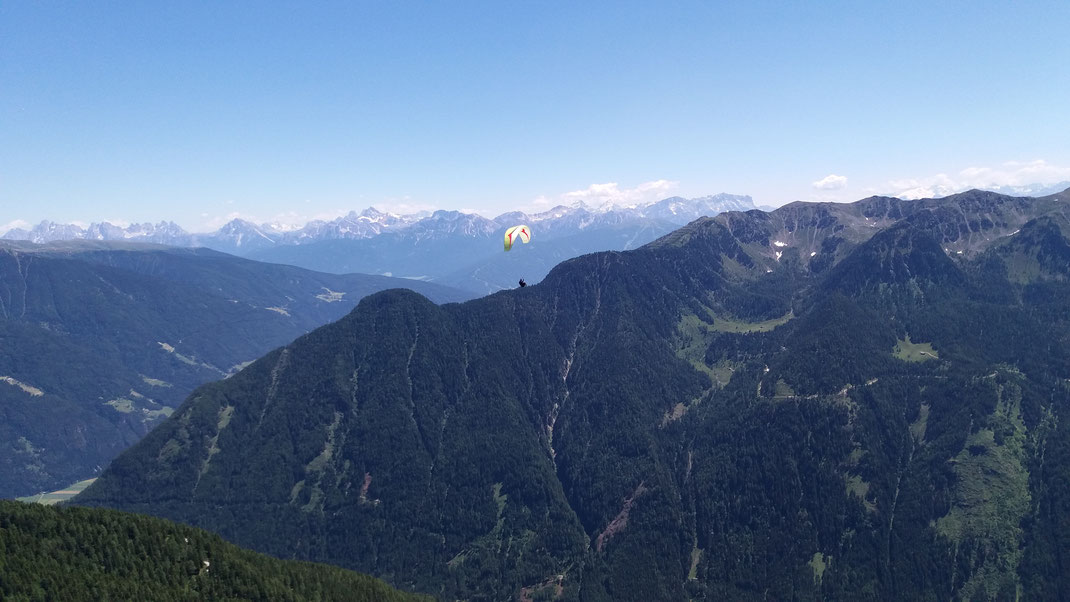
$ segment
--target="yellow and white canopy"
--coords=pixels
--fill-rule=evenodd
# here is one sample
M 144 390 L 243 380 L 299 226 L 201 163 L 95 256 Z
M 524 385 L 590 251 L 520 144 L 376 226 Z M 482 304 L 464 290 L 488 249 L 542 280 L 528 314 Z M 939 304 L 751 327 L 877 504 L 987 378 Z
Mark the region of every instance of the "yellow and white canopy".
M 509 251 L 517 240 L 519 240 L 526 244 L 530 241 L 531 235 L 531 230 L 525 225 L 518 225 L 509 228 L 506 230 L 504 238 L 504 245 L 505 251 Z

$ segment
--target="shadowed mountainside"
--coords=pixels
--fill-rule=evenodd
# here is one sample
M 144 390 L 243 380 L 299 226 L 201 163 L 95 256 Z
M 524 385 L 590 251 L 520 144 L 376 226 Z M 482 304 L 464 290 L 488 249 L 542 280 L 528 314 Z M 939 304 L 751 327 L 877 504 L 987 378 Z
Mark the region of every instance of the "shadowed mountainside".
M 210 251 L 115 243 L 59 243 L 44 246 L 4 242 L 0 248 L 0 439 L 0 496 L 25 495 L 58 488 L 90 476 L 174 409 L 197 385 L 232 374 L 244 364 L 310 330 L 345 315 L 363 295 L 400 285 L 411 286 L 441 302 L 467 299 L 469 294 L 431 284 L 398 280 L 378 276 L 321 274 L 287 266 L 263 264 Z

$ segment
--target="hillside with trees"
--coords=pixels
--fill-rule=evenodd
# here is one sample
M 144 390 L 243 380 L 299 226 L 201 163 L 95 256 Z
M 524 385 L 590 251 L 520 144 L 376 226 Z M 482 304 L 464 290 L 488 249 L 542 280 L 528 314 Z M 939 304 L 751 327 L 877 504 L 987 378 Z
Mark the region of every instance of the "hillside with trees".
M 848 205 L 796 203 L 768 214 L 754 211 L 701 219 L 634 252 L 590 254 L 558 265 L 541 284 L 442 307 L 410 292 L 389 291 L 366 297 L 350 315 L 269 354 L 230 379 L 202 386 L 165 422 L 116 460 L 75 502 L 150 513 L 210 529 L 243 546 L 368 572 L 398 587 L 450 599 L 676 600 L 1060 599 L 1070 597 L 1070 420 L 1070 261 L 1062 208 L 1069 195 L 1025 199 L 975 192 L 914 203 L 876 197 Z
M 377 579 L 324 565 L 272 558 L 239 548 L 208 532 L 153 517 L 100 509 L 60 508 L 0 500 L 0 598 L 12 601 L 59 600 L 251 600 L 293 601 L 338 600 L 377 602 L 409 602 L 426 598 L 398 592 Z
M 80 241 L 40 245 L 2 241 L 0 245 L 0 443 L 0 497 L 13 497 L 53 490 L 95 475 L 108 461 L 172 412 L 197 385 L 229 376 L 262 355 L 315 328 L 346 315 L 363 295 L 398 286 L 413 287 L 441 303 L 471 298 L 469 294 L 433 284 L 358 274 L 322 274 L 293 267 L 260 263 L 204 249 L 176 249 L 153 245 Z

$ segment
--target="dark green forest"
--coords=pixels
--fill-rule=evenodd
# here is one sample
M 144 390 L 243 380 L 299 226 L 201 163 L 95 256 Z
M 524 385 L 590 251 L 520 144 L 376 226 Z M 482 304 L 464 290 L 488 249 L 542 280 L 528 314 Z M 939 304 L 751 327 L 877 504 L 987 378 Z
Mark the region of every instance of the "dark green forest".
M 540 284 L 460 304 L 437 306 L 409 291 L 388 291 L 368 297 L 348 316 L 271 353 L 230 379 L 202 386 L 166 421 L 118 459 L 75 502 L 155 514 L 213 530 L 234 543 L 280 556 L 325 562 L 375 575 L 400 588 L 456 600 L 997 600 L 1070 598 L 1070 232 L 1060 212 L 1067 195 L 1027 200 L 974 191 L 944 199 L 909 202 L 876 197 L 848 205 L 792 204 L 773 212 L 732 213 L 700 220 L 634 252 L 590 254 L 561 264 Z
M 152 517 L 102 509 L 58 508 L 0 500 L 0 598 L 11 601 L 202 600 L 320 601 L 337 600 L 384 602 L 418 600 L 422 597 L 398 592 L 377 579 L 333 567 L 303 562 L 279 560 L 240 548 L 209 532 Z

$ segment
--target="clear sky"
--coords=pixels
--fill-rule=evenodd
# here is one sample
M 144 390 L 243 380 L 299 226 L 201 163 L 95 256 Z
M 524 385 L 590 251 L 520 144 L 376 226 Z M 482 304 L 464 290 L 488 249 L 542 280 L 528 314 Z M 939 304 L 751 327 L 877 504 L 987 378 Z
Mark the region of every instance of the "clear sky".
M 728 192 L 752 195 L 759 205 L 805 199 L 855 200 L 870 194 L 1070 180 L 1070 2 L 897 1 L 791 2 L 464 2 L 0 2 L 0 231 L 14 223 L 173 220 L 191 231 L 209 230 L 232 216 L 298 222 L 374 205 L 382 209 L 462 208 L 490 215 L 580 198 L 619 202 Z

